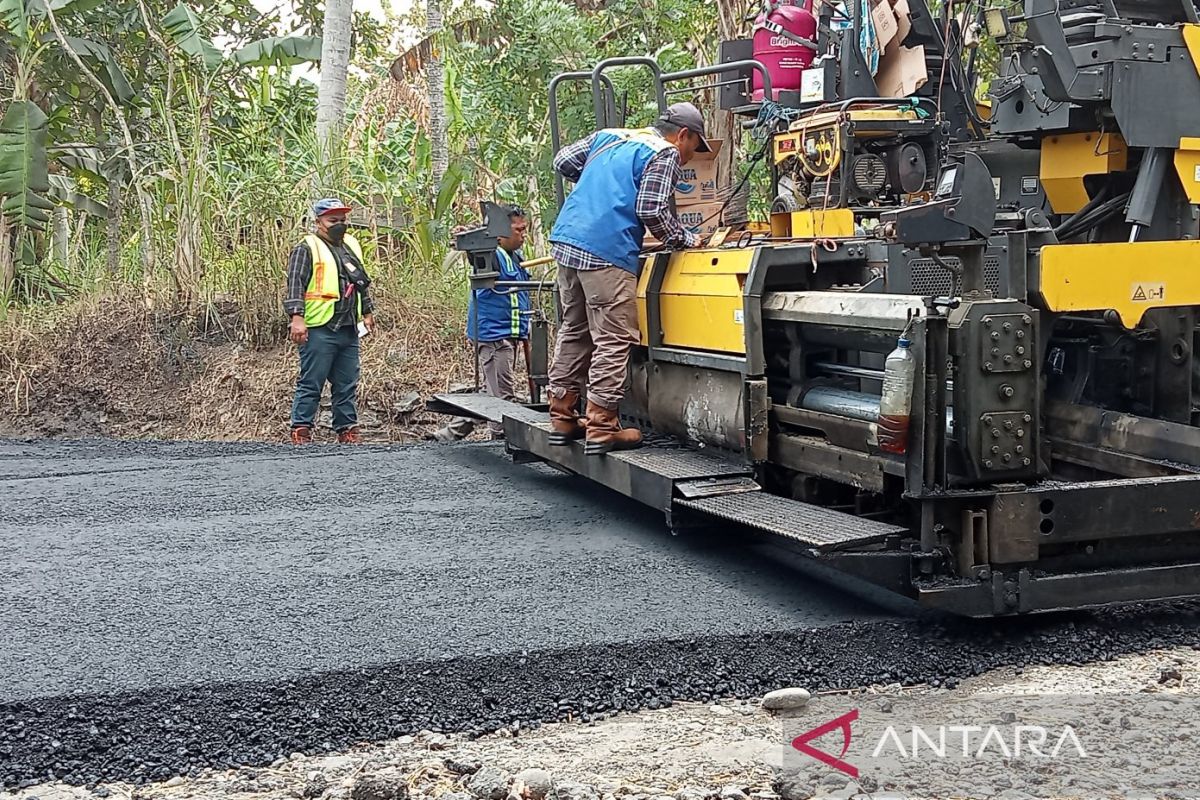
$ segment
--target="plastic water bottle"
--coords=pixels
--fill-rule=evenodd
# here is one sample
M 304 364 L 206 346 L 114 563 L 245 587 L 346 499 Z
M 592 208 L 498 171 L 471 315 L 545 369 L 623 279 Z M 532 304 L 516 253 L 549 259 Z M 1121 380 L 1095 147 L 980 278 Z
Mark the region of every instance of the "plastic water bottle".
M 910 422 L 911 400 L 916 362 L 908 339 L 902 337 L 898 340 L 896 349 L 886 357 L 882 393 L 877 424 L 878 447 L 884 452 L 904 454 L 907 449 Z

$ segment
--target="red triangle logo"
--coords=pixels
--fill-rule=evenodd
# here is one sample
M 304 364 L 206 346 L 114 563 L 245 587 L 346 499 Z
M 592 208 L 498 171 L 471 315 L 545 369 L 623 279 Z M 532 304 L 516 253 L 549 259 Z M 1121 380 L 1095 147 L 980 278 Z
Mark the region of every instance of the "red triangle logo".
M 798 751 L 815 759 L 856 779 L 860 776 L 857 767 L 843 760 L 849 748 L 852 736 L 851 723 L 859 718 L 859 711 L 855 709 L 816 728 L 812 729 L 797 737 L 792 742 L 792 746 Z M 843 741 L 839 756 L 834 756 L 813 746 L 809 743 L 835 730 L 841 730 Z

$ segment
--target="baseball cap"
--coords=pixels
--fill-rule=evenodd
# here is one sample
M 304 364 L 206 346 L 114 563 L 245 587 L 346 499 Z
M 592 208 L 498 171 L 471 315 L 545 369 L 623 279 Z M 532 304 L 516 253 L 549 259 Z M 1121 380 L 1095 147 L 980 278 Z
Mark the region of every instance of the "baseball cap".
M 312 210 L 314 217 L 320 217 L 326 214 L 334 212 L 339 212 L 348 213 L 353 209 L 337 198 L 323 198 L 314 203 Z
M 697 152 L 711 152 L 705 133 L 705 123 L 702 115 L 696 106 L 688 102 L 681 102 L 670 105 L 662 115 L 662 120 L 687 129 L 699 136 L 700 142 Z

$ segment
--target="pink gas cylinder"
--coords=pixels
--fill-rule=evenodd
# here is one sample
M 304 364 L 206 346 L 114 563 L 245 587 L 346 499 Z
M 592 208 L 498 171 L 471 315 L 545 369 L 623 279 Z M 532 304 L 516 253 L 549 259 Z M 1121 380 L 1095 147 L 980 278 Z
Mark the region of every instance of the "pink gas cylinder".
M 816 42 L 817 21 L 812 12 L 813 0 L 795 0 L 795 5 L 782 0 L 773 4 L 773 8 L 755 19 L 752 49 L 754 58 L 764 65 L 769 73 L 773 92 L 777 99 L 779 90 L 800 92 L 803 71 L 814 60 L 815 54 L 813 50 L 794 41 L 780 32 L 785 31 L 801 38 Z M 752 73 L 752 98 L 755 102 L 762 101 L 764 93 L 760 74 L 755 69 Z

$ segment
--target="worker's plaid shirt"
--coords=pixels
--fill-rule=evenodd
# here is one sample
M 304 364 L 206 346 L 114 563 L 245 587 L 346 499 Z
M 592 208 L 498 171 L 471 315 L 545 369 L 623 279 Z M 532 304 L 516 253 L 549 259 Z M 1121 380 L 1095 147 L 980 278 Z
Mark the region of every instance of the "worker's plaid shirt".
M 679 151 L 674 147 L 668 147 L 653 156 L 646 165 L 636 199 L 635 214 L 651 234 L 669 249 L 693 247 L 699 243 L 699 236 L 683 227 L 671 206 L 674 190 L 680 179 Z M 555 157 L 553 166 L 556 172 L 573 182 L 577 182 L 586 164 L 596 133 L 565 147 Z M 602 269 L 613 265 L 586 251 L 566 243 L 552 243 L 552 254 L 559 266 L 583 270 Z

